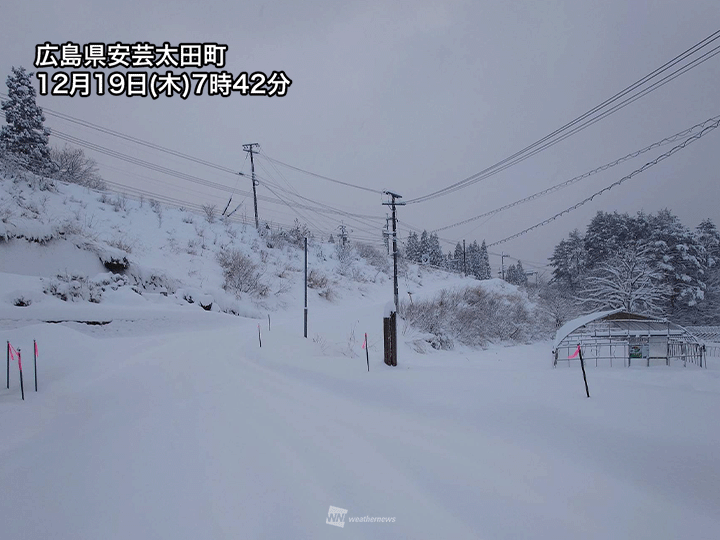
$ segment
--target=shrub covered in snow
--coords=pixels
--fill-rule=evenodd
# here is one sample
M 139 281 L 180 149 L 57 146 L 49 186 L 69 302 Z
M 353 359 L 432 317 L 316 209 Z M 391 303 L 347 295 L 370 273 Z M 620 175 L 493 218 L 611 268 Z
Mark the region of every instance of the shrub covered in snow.
M 252 296 L 265 296 L 268 292 L 268 286 L 261 281 L 262 274 L 258 269 L 258 265 L 248 256 L 238 249 L 228 249 L 230 250 L 218 251 L 217 260 L 223 271 L 224 283 L 223 285 L 224 289 L 237 295 L 244 293 L 250 294 Z
M 482 286 L 456 290 L 443 290 L 432 299 L 412 302 L 401 301 L 400 312 L 407 323 L 414 328 L 431 336 L 426 339 L 434 349 L 452 349 L 455 342 L 474 347 L 482 347 L 494 342 L 522 343 L 549 336 L 553 328 L 547 316 L 530 303 L 525 295 L 513 288 L 507 291 L 488 289 Z
M 100 303 L 103 293 L 108 289 L 116 290 L 121 287 L 127 284 L 127 278 L 121 275 L 111 273 L 101 274 L 91 279 L 86 276 L 66 273 L 58 275 L 56 277 L 44 282 L 43 291 L 44 293 L 58 298 L 64 301 L 87 301 L 93 303 Z

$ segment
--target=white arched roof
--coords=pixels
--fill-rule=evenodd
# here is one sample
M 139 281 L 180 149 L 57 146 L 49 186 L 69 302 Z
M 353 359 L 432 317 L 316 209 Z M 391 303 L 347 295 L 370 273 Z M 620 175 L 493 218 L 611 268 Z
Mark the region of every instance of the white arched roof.
M 615 309 L 610 311 L 598 312 L 582 316 L 566 323 L 560 328 L 557 330 L 553 347 L 555 350 L 561 342 L 569 335 L 576 330 L 594 321 L 623 311 L 623 309 Z

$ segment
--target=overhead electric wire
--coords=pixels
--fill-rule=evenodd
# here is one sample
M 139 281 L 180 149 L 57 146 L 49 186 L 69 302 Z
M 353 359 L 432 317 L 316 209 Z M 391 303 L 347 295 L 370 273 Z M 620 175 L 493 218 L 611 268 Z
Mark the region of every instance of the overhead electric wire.
M 42 106 L 43 112 L 66 121 L 116 137 L 131 142 L 193 162 L 231 174 L 238 174 L 234 169 L 222 166 L 200 158 L 181 152 L 132 136 L 86 121 Z
M 720 120 L 716 120 L 715 122 L 707 126 L 697 134 L 690 137 L 675 147 L 627 175 L 576 204 L 533 226 L 525 229 L 513 235 L 487 245 L 489 247 L 503 243 L 523 235 L 535 229 L 548 224 L 558 218 L 582 206 L 591 201 L 598 196 L 621 184 L 660 162 L 666 159 L 680 150 L 685 148 L 711 131 L 717 128 L 720 124 Z
M 682 74 L 702 63 L 720 52 L 720 47 L 715 48 L 678 69 L 637 94 L 628 98 L 596 117 L 586 121 L 586 119 L 666 71 L 716 40 L 720 37 L 720 29 L 660 67 L 565 125 L 508 157 L 483 170 L 460 181 L 423 196 L 407 200 L 405 204 L 412 204 L 422 202 L 451 193 L 469 186 L 520 162 L 557 143 L 613 113 Z M 572 127 L 571 132 L 558 136 Z
M 376 232 L 376 229 L 366 227 L 375 227 L 375 225 L 356 217 L 352 214 L 346 213 L 342 213 L 334 208 L 331 213 L 336 213 L 345 217 L 349 220 L 355 221 L 357 223 L 361 224 L 360 226 L 356 224 L 354 226 L 363 231 L 372 234 Z M 272 185 L 272 186 L 281 191 L 285 191 L 289 197 L 298 197 L 304 199 L 302 196 L 289 192 L 280 186 L 265 179 L 264 179 L 261 185 L 268 187 Z M 329 216 L 325 215 L 319 215 L 329 221 Z M 272 192 L 278 197 L 280 196 L 274 191 Z M 334 228 L 334 224 L 330 229 Z M 323 203 L 316 203 L 319 204 Z
M 545 195 L 554 192 L 578 182 L 591 176 L 609 169 L 619 164 L 639 156 L 653 149 L 678 140 L 688 135 L 697 129 L 702 128 L 716 121 L 720 116 L 716 116 L 673 135 L 665 138 L 641 149 L 626 155 L 613 161 L 600 166 L 587 172 L 516 201 L 453 224 L 434 229 L 432 232 L 439 232 L 475 221 L 484 217 L 491 216 L 524 203 L 540 198 Z
M 229 186 L 184 173 L 137 158 L 108 148 L 65 133 L 59 130 L 53 130 L 53 135 L 60 139 L 127 162 L 136 165 L 190 182 L 194 183 L 229 193 L 235 192 L 240 193 L 246 196 L 250 196 L 252 192 L 241 190 L 236 190 Z M 339 210 L 320 208 L 299 204 L 301 208 L 320 212 L 337 213 L 343 215 L 348 213 Z M 258 200 L 275 204 L 285 204 L 281 201 L 270 197 L 258 196 Z
M 296 171 L 304 173 L 330 182 L 360 190 L 377 194 L 383 194 L 383 191 L 366 187 L 335 179 L 309 171 L 283 162 L 264 154 L 264 157 L 270 161 Z

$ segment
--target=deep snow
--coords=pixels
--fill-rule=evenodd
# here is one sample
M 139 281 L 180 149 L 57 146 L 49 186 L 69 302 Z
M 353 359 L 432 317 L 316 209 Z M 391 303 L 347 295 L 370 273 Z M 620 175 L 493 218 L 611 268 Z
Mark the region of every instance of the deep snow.
M 332 303 L 311 290 L 308 340 L 302 338 L 302 291 L 296 251 L 269 250 L 267 273 L 272 295 L 259 303 L 243 297 L 235 306 L 253 319 L 205 311 L 174 294 L 131 290 L 129 285 L 106 291 L 100 304 L 65 302 L 42 293 L 43 283 L 67 260 L 92 277 L 98 270 L 97 259 L 78 254 L 59 237 L 42 247 L 19 238 L 0 244 L 0 339 L 23 349 L 26 401 L 21 401 L 16 364 L 11 367 L 11 389 L 0 374 L 0 538 L 46 539 L 349 538 L 588 538 L 637 539 L 716 538 L 720 527 L 720 427 L 714 416 L 720 402 L 720 363 L 711 357 L 708 370 L 677 366 L 587 368 L 592 398 L 586 398 L 578 364 L 552 366 L 551 342 L 419 354 L 409 343 L 418 336 L 409 328 L 402 332 L 397 369 L 382 364 L 381 318 L 392 291 L 390 280 L 359 261 L 355 280 L 336 279 L 337 298 Z M 211 254 L 233 238 L 223 224 L 204 224 L 201 217 L 165 210 L 162 227 L 146 206 L 118 212 L 97 207 L 97 196 L 71 187 L 44 202 L 49 221 L 35 228 L 52 236 L 63 205 L 93 221 L 99 242 L 121 233 L 135 245 L 129 257 L 140 275 L 158 269 L 184 289 L 229 304 L 220 289 L 221 276 Z M 469 281 L 439 273 L 414 271 L 401 281 L 401 296 L 410 288 L 415 299 Z M 325 249 L 312 252 L 311 264 L 334 277 L 337 262 Z M 192 254 L 186 249 L 198 223 L 206 230 L 209 245 Z M 348 510 L 343 529 L 326 524 L 330 505 Z M 39 344 L 39 393 L 32 389 L 32 339 Z M 395 517 L 395 523 L 351 523 L 349 517 Z M 43 320 L 113 321 L 106 325 L 46 324 Z M 252 246 L 254 233 L 238 231 L 235 246 Z M 369 335 L 370 373 L 362 346 L 365 331 Z M 28 308 L 11 305 L 19 295 L 33 300 Z M 32 230 L 32 218 L 12 218 Z M 22 191 L 27 202 L 44 195 Z M 495 279 L 487 287 L 507 287 Z

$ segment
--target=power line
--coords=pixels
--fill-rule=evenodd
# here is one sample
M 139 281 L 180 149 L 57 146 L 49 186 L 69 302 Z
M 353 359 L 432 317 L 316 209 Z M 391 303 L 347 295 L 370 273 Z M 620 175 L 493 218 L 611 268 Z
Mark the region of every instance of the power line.
M 524 160 L 572 135 L 620 109 L 705 61 L 720 52 L 720 47 L 715 48 L 656 82 L 651 86 L 615 105 L 609 110 L 594 118 L 589 118 L 599 111 L 634 91 L 642 85 L 666 71 L 716 40 L 720 37 L 720 29 L 642 78 L 565 125 L 508 157 L 481 171 L 449 186 L 420 197 L 408 200 L 407 204 L 412 204 L 422 202 L 451 193 L 480 181 Z M 570 132 L 558 137 L 570 128 L 574 128 Z
M 570 207 L 539 223 L 520 232 L 503 239 L 486 245 L 489 247 L 503 243 L 523 235 L 535 229 L 543 226 L 591 201 L 598 196 L 621 184 L 660 162 L 666 159 L 675 153 L 696 141 L 720 125 L 720 120 L 716 120 L 713 124 L 707 126 L 701 131 L 695 135 L 690 137 L 667 152 L 661 155 L 617 181 Z
M 264 154 L 264 157 L 270 161 L 280 165 L 312 176 L 318 178 L 348 187 L 377 194 L 382 194 L 382 191 L 350 183 L 335 179 L 309 171 L 280 161 Z
M 184 173 L 144 160 L 123 153 L 83 139 L 65 133 L 59 130 L 53 129 L 53 135 L 60 139 L 121 160 L 139 166 L 193 183 L 230 193 L 240 193 L 246 196 L 250 196 L 251 192 L 236 189 L 229 186 Z M 314 207 L 303 204 L 298 204 L 299 207 L 318 212 L 337 213 L 343 215 L 347 213 L 340 210 L 332 209 L 326 204 L 327 209 Z M 258 200 L 275 204 L 285 204 L 283 201 L 269 197 L 259 195 Z
M 712 123 L 717 120 L 720 116 L 716 116 L 673 135 L 665 138 L 641 149 L 627 155 L 563 182 L 555 185 L 524 198 L 492 210 L 447 226 L 441 227 L 431 232 L 438 232 L 466 224 L 480 219 L 484 217 L 490 216 L 522 204 L 539 198 L 543 196 L 571 185 L 596 174 L 602 172 L 619 164 L 639 156 L 653 149 L 658 147 L 680 139 L 688 135 L 697 129 Z
M 231 174 L 236 174 L 236 171 L 230 168 L 215 164 L 206 160 L 189 155 L 148 141 L 113 130 L 48 108 L 42 107 L 43 112 L 60 119 L 91 129 L 131 142 L 184 159 L 216 169 Z M 0 92 L 3 97 L 8 97 L 7 94 Z
M 226 167 L 129 135 L 47 108 L 43 107 L 43 111 L 51 116 L 131 142 L 178 157 L 222 171 L 236 176 L 238 173 L 233 169 Z M 225 191 L 229 191 L 229 187 L 151 163 L 101 146 L 52 128 L 52 134 L 58 138 L 125 161 L 189 181 Z M 272 162 L 280 164 L 317 177 L 380 194 L 380 190 L 373 190 L 326 177 L 292 166 L 269 157 L 263 151 L 262 155 Z M 316 204 L 320 204 L 335 213 L 340 215 L 364 217 L 372 219 L 381 219 L 376 216 L 365 216 L 342 211 L 301 196 L 296 191 L 294 195 Z M 282 200 L 259 197 L 259 199 L 278 204 L 285 204 Z M 236 193 L 237 181 L 231 193 Z M 241 191 L 242 194 L 249 195 L 249 193 Z M 310 207 L 303 205 L 303 208 L 310 209 Z M 0 92 L 4 96 L 8 98 L 7 94 Z M 288 187 L 292 188 L 288 182 Z M 282 175 L 278 170 L 278 174 Z

